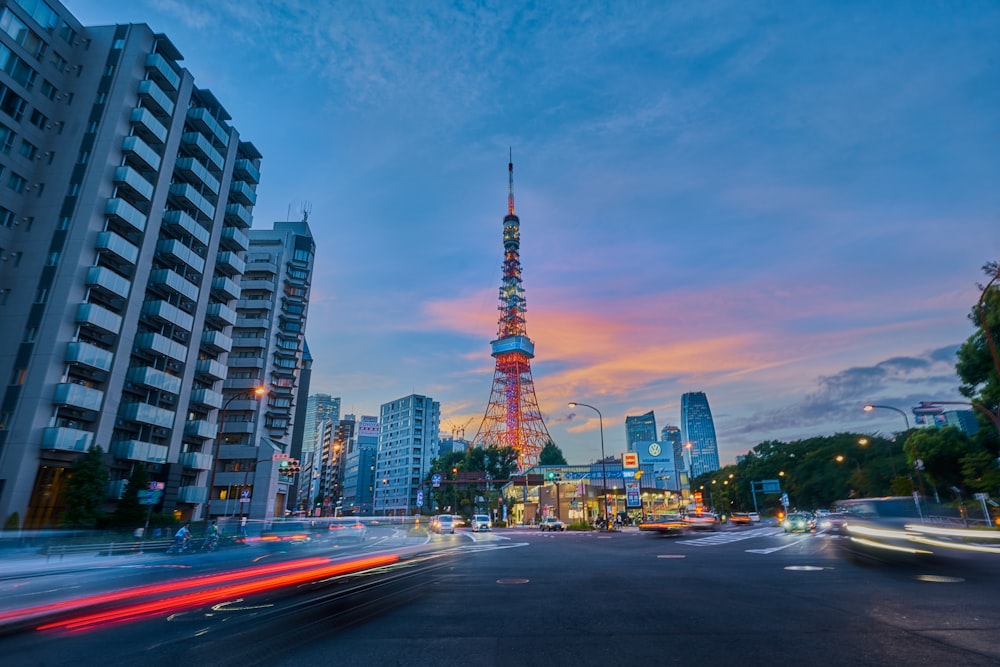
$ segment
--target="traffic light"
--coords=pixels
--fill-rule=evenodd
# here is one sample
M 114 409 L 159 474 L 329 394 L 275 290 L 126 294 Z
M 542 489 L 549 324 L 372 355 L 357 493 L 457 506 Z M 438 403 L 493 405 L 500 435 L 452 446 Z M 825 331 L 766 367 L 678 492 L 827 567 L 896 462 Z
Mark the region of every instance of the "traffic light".
M 555 473 L 551 471 L 550 471 L 546 473 L 546 477 L 548 481 L 554 481 L 555 479 Z

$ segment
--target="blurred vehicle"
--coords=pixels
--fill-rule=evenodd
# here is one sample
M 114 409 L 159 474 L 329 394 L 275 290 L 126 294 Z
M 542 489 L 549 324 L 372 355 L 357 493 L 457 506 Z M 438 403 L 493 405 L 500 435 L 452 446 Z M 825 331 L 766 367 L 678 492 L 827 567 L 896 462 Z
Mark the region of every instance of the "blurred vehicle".
M 816 526 L 817 530 L 824 531 L 831 534 L 844 534 L 846 523 L 850 515 L 845 512 L 832 512 L 817 517 Z
M 329 525 L 329 535 L 332 540 L 338 543 L 351 542 L 359 544 L 364 542 L 367 536 L 367 527 L 356 517 L 343 517 L 335 518 Z
M 430 528 L 432 531 L 440 534 L 445 533 L 454 534 L 455 530 L 455 525 L 454 518 L 450 515 L 440 515 L 433 518 L 431 522 Z
M 491 521 L 489 516 L 485 514 L 475 514 L 472 519 L 471 526 L 473 532 L 490 531 L 492 526 Z
M 815 519 L 812 514 L 801 512 L 789 513 L 781 523 L 785 533 L 800 532 L 811 532 L 815 527 Z
M 709 530 L 718 531 L 721 525 L 719 518 L 715 513 L 700 509 L 696 509 L 685 514 L 683 518 L 684 522 L 692 529 L 697 530 Z
M 760 522 L 760 517 L 759 513 L 753 512 L 736 512 L 730 517 L 730 521 L 735 524 L 740 524 L 747 525 Z
M 278 544 L 306 544 L 310 542 L 313 530 L 311 526 L 305 522 L 297 521 L 282 521 L 275 522 L 268 528 L 262 531 L 260 535 L 260 541 L 267 543 Z
M 539 525 L 541 531 L 565 531 L 565 524 L 556 517 L 545 517 Z
M 678 535 L 686 532 L 691 528 L 681 515 L 677 514 L 665 514 L 655 516 L 646 521 L 643 521 L 639 526 L 639 531 L 654 532 L 665 535 Z

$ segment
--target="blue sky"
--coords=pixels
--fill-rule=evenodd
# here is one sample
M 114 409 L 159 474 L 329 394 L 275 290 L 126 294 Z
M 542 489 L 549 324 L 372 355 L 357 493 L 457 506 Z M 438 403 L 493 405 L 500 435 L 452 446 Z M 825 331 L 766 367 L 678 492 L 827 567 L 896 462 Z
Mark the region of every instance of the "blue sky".
M 600 454 L 596 415 L 566 407 L 573 399 L 602 409 L 608 453 L 623 449 L 625 415 L 655 410 L 658 427 L 678 421 L 681 393 L 705 390 L 714 414 L 723 464 L 760 442 L 850 431 L 889 433 L 903 428 L 893 411 L 861 412 L 866 401 L 907 409 L 921 400 L 959 400 L 953 350 L 974 331 L 968 318 L 985 262 L 1000 259 L 1000 9 L 996 2 L 401 2 L 69 0 L 65 4 L 87 25 L 143 21 L 172 39 L 199 86 L 213 91 L 233 117 L 232 124 L 265 155 L 254 226 L 268 228 L 273 220 L 298 219 L 307 206 L 319 254 L 306 334 L 315 360 L 312 390 L 342 396 L 344 413 L 377 414 L 381 403 L 415 392 L 441 401 L 444 430 L 465 425 L 473 436 L 489 399 L 493 368 L 488 341 L 496 337 L 509 147 L 513 152 L 528 332 L 537 345 L 532 374 L 548 430 L 572 463 L 593 460 Z

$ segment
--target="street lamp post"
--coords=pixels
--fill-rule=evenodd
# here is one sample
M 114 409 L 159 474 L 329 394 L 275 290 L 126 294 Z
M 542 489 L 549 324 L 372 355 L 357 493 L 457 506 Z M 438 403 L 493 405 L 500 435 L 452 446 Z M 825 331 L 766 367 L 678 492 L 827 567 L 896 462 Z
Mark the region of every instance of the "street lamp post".
M 211 506 L 215 479 L 219 461 L 219 456 L 222 440 L 222 432 L 224 425 L 226 412 L 232 402 L 238 398 L 247 398 L 251 396 L 259 398 L 266 394 L 266 388 L 262 386 L 258 386 L 250 393 L 238 393 L 231 396 L 224 404 L 219 413 L 217 434 L 208 489 L 208 501 L 206 511 L 208 516 L 205 518 L 211 519 Z
M 688 479 L 689 495 L 689 503 L 693 494 L 693 487 L 692 483 L 693 479 L 693 443 L 687 442 L 684 447 L 687 451 L 688 465 L 688 471 L 689 475 Z
M 602 505 L 603 509 L 602 522 L 602 528 L 606 530 L 608 526 L 607 503 L 607 484 L 606 459 L 604 446 L 603 423 L 603 417 L 601 412 L 594 406 L 582 403 L 575 402 L 571 402 L 567 405 L 571 408 L 580 406 L 589 408 L 597 412 L 599 419 L 600 433 L 602 472 Z
M 867 404 L 862 407 L 865 412 L 871 412 L 875 409 L 885 409 L 894 411 L 900 414 L 904 417 L 904 421 L 906 425 L 906 430 L 908 431 L 910 427 L 909 425 L 908 418 L 905 412 L 897 408 L 891 406 L 881 405 Z

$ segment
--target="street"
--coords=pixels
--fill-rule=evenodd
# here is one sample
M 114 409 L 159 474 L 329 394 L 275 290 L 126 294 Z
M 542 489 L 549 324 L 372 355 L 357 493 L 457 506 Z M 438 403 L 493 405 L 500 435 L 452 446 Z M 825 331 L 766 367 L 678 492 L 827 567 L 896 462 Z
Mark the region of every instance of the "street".
M 911 566 L 859 563 L 844 558 L 837 546 L 842 537 L 819 534 L 785 534 L 776 526 L 751 526 L 667 537 L 630 530 L 610 533 L 509 529 L 428 536 L 404 567 L 384 567 L 371 575 L 334 578 L 326 585 L 309 585 L 81 631 L 60 628 L 16 633 L 0 640 L 5 665 L 66 664 L 70 655 L 75 665 L 160 664 L 280 665 L 305 664 L 428 665 L 564 665 L 623 664 L 646 660 L 649 664 L 848 665 L 948 664 L 993 665 L 1000 661 L 997 633 L 1000 628 L 1000 565 L 983 556 L 957 563 Z M 394 546 L 384 541 L 361 552 L 369 556 Z M 25 581 L 4 580 L 3 593 Z

